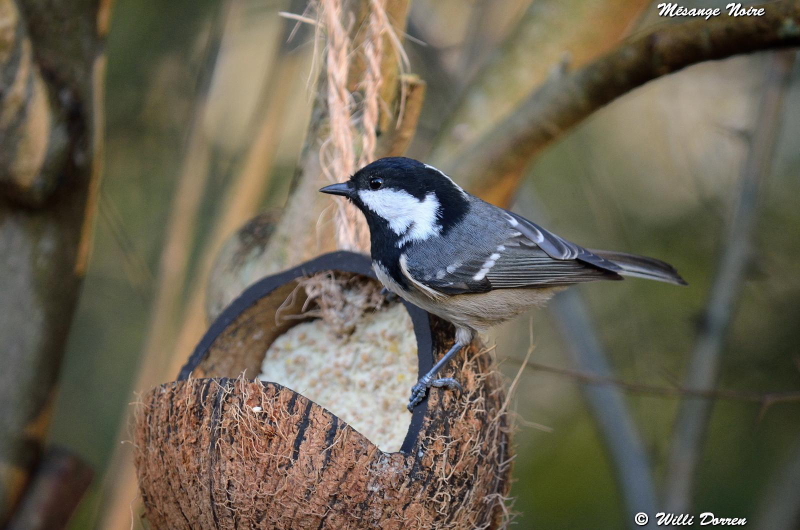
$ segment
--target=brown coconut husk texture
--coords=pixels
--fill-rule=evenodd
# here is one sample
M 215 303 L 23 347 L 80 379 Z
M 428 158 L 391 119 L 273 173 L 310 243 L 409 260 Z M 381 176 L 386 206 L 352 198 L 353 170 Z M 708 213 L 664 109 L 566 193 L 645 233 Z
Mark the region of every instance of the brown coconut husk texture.
M 279 384 L 246 379 L 244 374 L 256 374 L 269 343 L 302 318 L 275 319 L 275 311 L 301 313 L 304 296 L 294 296 L 289 308 L 285 302 L 297 286 L 297 279 L 328 269 L 361 274 L 365 282 L 371 282 L 368 258 L 340 251 L 254 285 L 219 317 L 183 371 L 181 380 L 157 387 L 143 397 L 135 425 L 136 465 L 147 519 L 153 528 L 499 528 L 508 522 L 506 500 L 510 484 L 511 453 L 502 377 L 494 371 L 492 355 L 476 340 L 443 375 L 457 377 L 464 387 L 464 394 L 433 388 L 428 399 L 415 409 L 402 450 L 387 454 L 327 409 Z M 409 305 L 419 350 L 421 372 L 425 370 L 453 344 L 453 326 Z M 386 421 L 409 421 L 408 417 L 386 417 Z

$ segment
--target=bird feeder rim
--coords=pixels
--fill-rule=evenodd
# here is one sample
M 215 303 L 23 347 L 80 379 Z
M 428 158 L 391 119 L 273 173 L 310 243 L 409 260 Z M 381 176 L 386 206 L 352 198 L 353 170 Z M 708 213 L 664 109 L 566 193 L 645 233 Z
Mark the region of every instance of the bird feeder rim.
M 207 356 L 213 344 L 241 315 L 262 299 L 293 280 L 326 271 L 338 271 L 356 274 L 377 280 L 370 257 L 364 254 L 348 251 L 337 251 L 321 255 L 286 271 L 265 277 L 250 286 L 222 311 L 199 342 L 178 375 L 177 381 L 186 381 Z M 434 361 L 434 341 L 429 312 L 405 301 L 401 300 L 412 321 L 417 345 L 418 359 L 418 378 L 432 369 Z M 427 414 L 429 400 L 425 400 L 414 408 L 408 431 L 399 452 L 403 454 L 410 454 L 413 450 Z M 285 388 L 302 396 L 302 394 L 286 387 L 280 383 L 269 381 L 260 381 L 264 384 L 275 385 L 279 388 Z M 313 404 L 323 408 L 333 415 L 339 417 L 333 412 L 307 397 Z M 210 379 L 231 379 L 229 378 L 206 378 Z

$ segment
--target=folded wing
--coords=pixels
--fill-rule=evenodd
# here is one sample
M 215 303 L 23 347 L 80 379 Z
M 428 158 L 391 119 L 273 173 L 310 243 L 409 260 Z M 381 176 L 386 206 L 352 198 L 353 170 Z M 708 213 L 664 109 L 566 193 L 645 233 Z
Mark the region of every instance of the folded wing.
M 470 253 L 468 258 L 451 264 L 434 274 L 419 267 L 414 267 L 413 260 L 406 270 L 414 279 L 443 294 L 457 294 L 486 292 L 493 289 L 528 288 L 563 286 L 604 279 L 617 280 L 622 279 L 614 269 L 622 270 L 613 264 L 576 245 L 545 231 L 534 233 L 531 228 L 519 222 L 514 230 L 509 230 L 506 238 L 499 240 L 500 244 L 490 250 Z M 604 267 L 597 266 L 593 262 L 603 263 Z

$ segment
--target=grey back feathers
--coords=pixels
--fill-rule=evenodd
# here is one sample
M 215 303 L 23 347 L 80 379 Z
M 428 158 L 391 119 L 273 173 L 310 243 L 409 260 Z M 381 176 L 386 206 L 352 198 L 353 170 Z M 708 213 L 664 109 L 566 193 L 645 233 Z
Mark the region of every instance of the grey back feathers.
M 517 216 L 474 197 L 470 197 L 470 209 L 462 222 L 440 237 L 414 244 L 406 250 L 408 272 L 429 287 L 444 294 L 480 293 L 495 289 L 547 287 L 563 286 L 602 279 L 621 279 L 619 273 L 622 269 L 580 247 L 542 229 Z M 592 261 L 608 265 L 604 267 L 595 266 Z
M 686 284 L 674 268 L 660 260 L 617 252 L 589 250 L 566 240 L 517 215 L 470 196 L 468 213 L 461 222 L 441 237 L 419 242 L 409 247 L 405 252 L 408 271 L 416 280 L 441 293 L 450 295 L 485 292 L 495 289 L 507 289 L 557 287 L 599 280 L 621 280 L 623 276 L 632 276 L 677 284 Z

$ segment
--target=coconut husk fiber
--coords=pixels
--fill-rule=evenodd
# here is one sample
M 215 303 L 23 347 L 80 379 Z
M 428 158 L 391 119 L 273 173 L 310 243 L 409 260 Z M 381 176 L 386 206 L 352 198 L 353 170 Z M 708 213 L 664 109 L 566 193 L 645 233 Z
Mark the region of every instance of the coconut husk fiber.
M 443 375 L 457 376 L 466 391 L 462 394 L 435 388 L 415 412 L 387 417 L 385 421 L 409 422 L 409 430 L 400 452 L 384 452 L 335 414 L 281 384 L 247 379 L 247 374 L 255 374 L 271 341 L 302 320 L 303 294 L 291 298 L 299 279 L 321 271 L 338 271 L 360 275 L 372 282 L 368 257 L 339 251 L 255 284 L 221 314 L 186 365 L 178 381 L 162 385 L 143 396 L 135 427 L 136 463 L 145 516 L 153 528 L 496 528 L 505 525 L 511 458 L 508 419 L 504 410 L 505 394 L 501 377 L 494 372 L 492 357 L 478 341 L 472 344 Z M 425 371 L 453 344 L 453 326 L 412 306 L 407 306 L 417 340 L 420 373 Z M 298 318 L 275 319 L 277 309 L 296 314 Z

